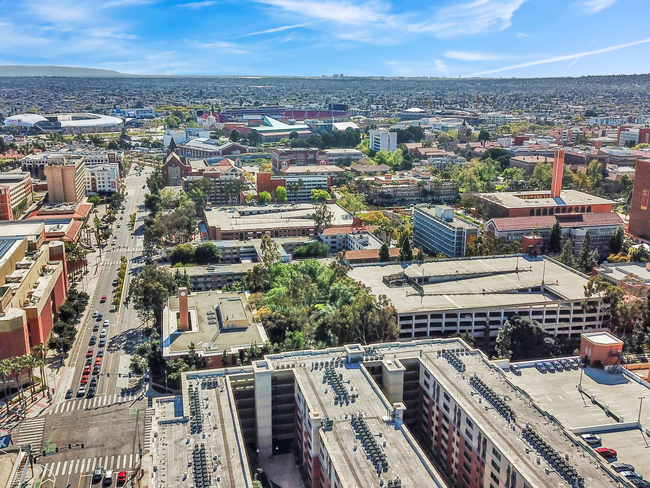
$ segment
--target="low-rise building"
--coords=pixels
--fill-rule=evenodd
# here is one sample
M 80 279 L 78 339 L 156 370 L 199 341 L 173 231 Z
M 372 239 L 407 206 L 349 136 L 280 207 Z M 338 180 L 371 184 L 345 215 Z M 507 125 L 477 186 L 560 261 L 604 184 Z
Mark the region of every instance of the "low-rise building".
M 384 164 L 376 165 L 367 165 L 357 164 L 350 167 L 350 168 L 353 173 L 358 176 L 363 175 L 370 175 L 368 176 L 377 175 L 384 175 L 392 170 L 388 165 Z
M 427 253 L 432 254 L 442 253 L 448 257 L 461 257 L 465 255 L 467 246 L 471 245 L 480 234 L 481 230 L 479 226 L 454 213 L 453 208 L 446 206 L 418 206 L 414 208 L 413 221 L 413 228 L 414 244 Z
M 490 237 L 501 238 L 508 244 L 521 241 L 524 236 L 530 235 L 534 231 L 538 231 L 543 242 L 542 252 L 549 252 L 551 229 L 555 223 L 559 222 L 562 228 L 562 247 L 569 238 L 573 242 L 575 257 L 580 253 L 585 234 L 589 231 L 591 238 L 592 248 L 597 249 L 601 258 L 605 258 L 611 253 L 610 240 L 615 230 L 625 224 L 619 214 L 615 212 L 602 213 L 566 214 L 558 214 L 545 216 L 498 218 L 491 219 L 486 225 L 486 234 Z
M 277 187 L 283 186 L 287 191 L 287 200 L 294 202 L 309 202 L 312 194 L 312 190 L 324 190 L 329 192 L 331 187 L 331 177 L 327 175 L 316 174 L 290 175 L 274 176 L 269 173 L 262 173 L 258 172 L 256 176 L 257 178 L 257 190 L 258 194 L 265 191 L 270 193 L 275 200 Z
M 325 154 L 326 152 L 329 164 L 344 166 L 349 166 L 357 162 L 363 158 L 364 154 L 360 151 L 356 149 L 325 149 Z
M 330 254 L 336 254 L 340 252 L 352 251 L 375 250 L 379 251 L 383 242 L 372 234 L 374 227 L 366 228 L 361 226 L 359 227 L 346 227 L 330 228 L 322 230 L 318 236 L 320 240 L 327 244 Z
M 45 180 L 45 176 L 44 169 L 49 159 L 53 158 L 55 159 L 65 157 L 73 158 L 83 156 L 85 167 L 109 165 L 117 164 L 121 173 L 123 171 L 125 155 L 124 151 L 99 149 L 91 149 L 75 147 L 74 146 L 61 148 L 53 152 L 41 152 L 25 156 L 21 161 L 23 171 L 29 172 L 34 179 Z
M 519 168 L 523 170 L 526 175 L 532 175 L 535 168 L 537 164 L 552 163 L 554 159 L 550 158 L 550 162 L 548 156 L 531 155 L 521 155 L 517 156 L 510 157 L 510 167 Z
M 312 167 L 324 165 L 329 165 L 328 153 L 323 150 L 315 148 L 274 148 L 272 151 L 272 166 L 275 171 L 279 173 L 285 172 L 289 168 L 293 166 L 305 167 Z

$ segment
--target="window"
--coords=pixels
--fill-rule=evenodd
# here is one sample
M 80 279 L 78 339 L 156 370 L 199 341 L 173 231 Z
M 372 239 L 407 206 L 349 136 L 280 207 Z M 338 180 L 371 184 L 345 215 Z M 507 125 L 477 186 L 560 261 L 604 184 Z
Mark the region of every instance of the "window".
M 498 459 L 499 463 L 501 460 L 501 455 L 498 450 L 497 451 L 495 447 L 492 448 L 492 453 L 495 458 Z
M 643 210 L 647 210 L 648 208 L 648 201 L 650 197 L 650 190 L 643 190 L 641 202 L 641 209 Z
M 500 466 L 494 461 L 496 460 L 492 460 L 491 463 L 492 467 L 496 472 L 500 473 Z

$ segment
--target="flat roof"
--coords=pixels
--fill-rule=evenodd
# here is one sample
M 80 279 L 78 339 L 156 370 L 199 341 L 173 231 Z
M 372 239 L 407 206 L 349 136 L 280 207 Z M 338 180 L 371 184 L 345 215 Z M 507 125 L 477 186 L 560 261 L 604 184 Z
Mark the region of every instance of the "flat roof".
M 605 279 L 611 281 L 618 282 L 630 276 L 634 276 L 645 282 L 646 284 L 650 284 L 650 269 L 646 264 L 638 263 L 611 263 L 600 265 L 602 266 L 596 269 L 597 273 Z
M 453 208 L 449 206 L 445 205 L 437 205 L 430 208 L 426 207 L 416 207 L 416 211 L 417 210 L 423 213 L 428 217 L 452 227 L 456 228 L 469 229 L 476 230 L 481 228 L 477 225 L 472 223 L 461 218 L 454 212 L 452 221 L 448 221 L 437 216 L 436 213 L 436 208 L 440 208 L 444 210 L 453 210 Z
M 584 206 L 594 205 L 613 204 L 613 201 L 593 195 L 575 190 L 562 190 L 559 198 L 551 198 L 550 191 L 503 192 L 493 193 L 484 193 L 479 195 L 481 198 L 493 201 L 506 208 L 536 208 L 542 206 L 573 206 L 577 205 Z
M 615 344 L 619 344 L 623 342 L 622 340 L 615 337 L 607 332 L 604 331 L 602 332 L 586 333 L 582 335 L 591 342 L 596 344 L 607 345 Z
M 277 229 L 314 227 L 314 223 L 310 216 L 314 211 L 314 204 L 306 204 L 285 205 L 278 207 L 269 205 L 265 206 L 249 206 L 221 207 L 212 211 L 204 212 L 206 226 L 219 228 L 224 232 L 238 231 L 243 232 L 260 229 L 266 229 L 273 228 Z M 333 213 L 332 226 L 350 225 L 353 217 L 345 210 L 337 204 L 327 204 L 328 209 Z
M 584 299 L 584 287 L 587 283 L 586 277 L 549 259 L 528 259 L 520 255 L 442 260 L 420 264 L 413 263 L 403 268 L 401 264 L 354 266 L 349 273 L 350 277 L 370 287 L 374 295 L 386 295 L 392 302 L 398 313 L 444 310 L 458 310 L 530 304 L 541 305 L 556 301 Z M 412 285 L 405 283 L 391 288 L 383 282 L 383 277 L 403 274 L 420 283 L 424 280 L 423 294 Z M 528 293 L 527 288 L 540 288 L 543 278 L 545 282 L 545 290 Z
M 215 291 L 208 291 L 188 294 L 188 306 L 192 320 L 198 322 L 192 324 L 192 331 L 178 331 L 176 327 L 179 307 L 179 300 L 177 296 L 170 298 L 164 312 L 162 345 L 164 356 L 182 355 L 188 348 L 191 343 L 195 344 L 197 352 L 201 351 L 205 354 L 221 354 L 223 350 L 228 350 L 232 348 L 247 347 L 254 342 L 261 344 L 265 342 L 266 335 L 261 324 L 257 324 L 253 317 L 246 309 L 247 300 L 244 293 L 223 293 Z M 249 319 L 249 326 L 245 328 L 231 329 L 220 329 L 217 317 L 217 308 L 224 305 L 227 309 L 227 314 L 236 314 L 239 318 L 234 320 Z

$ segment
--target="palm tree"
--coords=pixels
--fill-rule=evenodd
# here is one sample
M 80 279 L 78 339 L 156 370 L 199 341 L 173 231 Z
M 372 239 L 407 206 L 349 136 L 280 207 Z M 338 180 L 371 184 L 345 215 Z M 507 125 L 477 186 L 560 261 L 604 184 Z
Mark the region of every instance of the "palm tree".
M 36 353 L 35 356 L 37 359 L 40 370 L 41 376 L 41 380 L 44 386 L 47 386 L 47 383 L 45 371 L 45 367 L 47 364 L 46 355 L 47 357 L 47 348 L 45 344 L 41 343 L 36 345 L 32 350 L 32 354 Z
M 21 398 L 20 400 L 21 406 L 24 402 L 24 393 L 22 387 L 22 372 L 25 368 L 23 356 L 18 356 L 10 359 L 11 363 L 11 372 L 15 374 L 17 382 L 17 387 Z
M 12 372 L 11 361 L 10 359 L 4 359 L 0 361 L 0 376 L 2 377 L 3 383 L 4 392 L 4 396 L 6 403 L 7 411 L 7 415 L 9 412 L 9 403 L 8 392 L 7 381 Z
M 34 382 L 34 375 L 33 377 L 34 368 L 38 366 L 38 362 L 36 358 L 31 354 L 26 354 L 22 356 L 24 366 L 28 368 L 29 379 L 30 387 L 30 399 L 33 398 L 35 385 Z

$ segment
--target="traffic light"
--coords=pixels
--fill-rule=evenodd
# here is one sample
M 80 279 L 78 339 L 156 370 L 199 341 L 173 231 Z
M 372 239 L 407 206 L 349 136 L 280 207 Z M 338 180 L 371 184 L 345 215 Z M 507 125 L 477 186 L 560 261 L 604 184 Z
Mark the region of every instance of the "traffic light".
M 72 445 L 71 447 L 71 443 L 68 444 L 68 449 L 71 449 Z
M 82 442 L 81 447 L 83 449 L 84 449 L 84 445 Z
M 107 377 L 110 377 L 110 373 L 107 373 Z
M 55 448 L 55 452 L 57 452 L 58 454 L 59 450 L 58 446 L 56 447 Z

